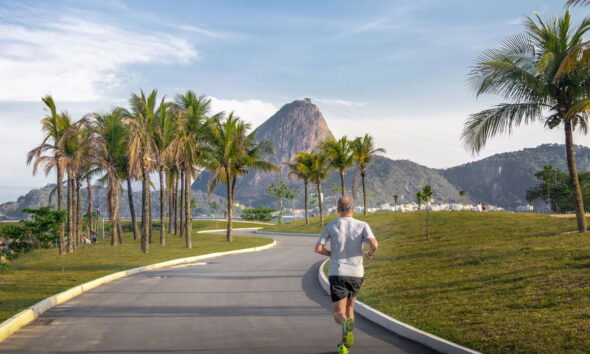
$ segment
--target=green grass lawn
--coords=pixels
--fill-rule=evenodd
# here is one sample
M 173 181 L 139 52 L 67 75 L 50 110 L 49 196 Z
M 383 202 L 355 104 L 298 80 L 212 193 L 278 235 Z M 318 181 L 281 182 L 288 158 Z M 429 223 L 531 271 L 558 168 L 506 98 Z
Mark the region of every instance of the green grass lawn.
M 8 270 L 0 273 L 0 323 L 8 318 L 41 300 L 79 284 L 122 270 L 173 259 L 229 250 L 261 246 L 271 242 L 269 238 L 251 237 L 235 237 L 232 243 L 225 242 L 225 235 L 213 235 L 192 233 L 192 249 L 184 249 L 184 239 L 174 235 L 167 235 L 165 247 L 159 246 L 159 229 L 154 228 L 154 243 L 150 245 L 150 252 L 146 254 L 141 253 L 139 240 L 133 241 L 131 232 L 124 233 L 124 243 L 115 247 L 110 246 L 110 239 L 101 240 L 95 244 L 82 246 L 76 252 L 60 257 L 55 249 L 36 250 L 22 255 L 10 263 Z M 215 221 L 193 221 L 193 230 L 217 229 Z M 235 222 L 233 227 L 257 227 L 250 223 Z M 221 221 L 216 224 L 221 228 L 226 227 L 226 223 Z
M 367 219 L 380 243 L 380 248 L 374 260 L 366 262 L 366 277 L 360 300 L 402 321 L 442 337 L 487 353 L 521 352 L 538 353 L 589 352 L 590 345 L 590 234 L 565 233 L 576 229 L 575 219 L 530 214 L 457 212 L 437 212 L 431 214 L 431 240 L 426 240 L 423 235 L 424 213 L 397 213 L 395 225 L 392 213 L 368 215 Z M 314 218 L 310 226 L 299 221 L 264 228 L 279 231 L 320 232 L 319 220 Z

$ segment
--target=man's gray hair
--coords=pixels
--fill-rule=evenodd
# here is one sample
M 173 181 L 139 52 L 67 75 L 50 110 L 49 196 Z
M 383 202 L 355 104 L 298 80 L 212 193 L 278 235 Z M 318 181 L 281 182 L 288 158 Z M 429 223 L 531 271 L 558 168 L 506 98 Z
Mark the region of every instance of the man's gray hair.
M 352 200 L 348 197 L 341 197 L 340 199 L 339 197 L 337 204 L 337 208 L 339 212 L 346 212 L 350 210 L 353 206 L 353 204 Z

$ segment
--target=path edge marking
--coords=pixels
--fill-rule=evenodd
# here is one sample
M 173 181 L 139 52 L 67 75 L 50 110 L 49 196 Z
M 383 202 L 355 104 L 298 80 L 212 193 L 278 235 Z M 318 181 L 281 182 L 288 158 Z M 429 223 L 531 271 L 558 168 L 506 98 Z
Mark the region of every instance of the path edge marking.
M 372 322 L 377 324 L 394 333 L 402 337 L 407 338 L 442 353 L 456 354 L 482 354 L 479 352 L 468 348 L 429 333 L 416 328 L 393 318 L 357 300 L 355 308 L 355 312 Z M 318 272 L 318 280 L 322 289 L 329 294 L 329 282 L 323 270 L 329 259 L 326 259 L 320 264 Z
M 186 263 L 191 263 L 200 260 L 213 258 L 222 256 L 256 252 L 266 250 L 276 246 L 277 240 L 271 242 L 262 246 L 248 248 L 222 252 L 218 252 L 195 256 L 180 258 L 135 268 L 110 274 L 74 287 L 47 298 L 33 305 L 11 317 L 0 324 L 0 343 L 48 310 L 92 289 L 104 284 L 124 277 L 142 272 L 160 269 L 175 265 Z M 216 230 L 203 230 L 207 232 L 213 232 Z M 243 229 L 238 228 L 233 230 L 239 231 Z

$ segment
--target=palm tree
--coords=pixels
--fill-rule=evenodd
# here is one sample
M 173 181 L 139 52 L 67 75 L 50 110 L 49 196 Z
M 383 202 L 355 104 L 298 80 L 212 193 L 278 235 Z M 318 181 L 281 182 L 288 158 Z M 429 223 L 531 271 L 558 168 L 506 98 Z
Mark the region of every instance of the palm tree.
M 568 0 L 567 3 L 568 7 L 570 5 L 586 5 L 590 4 L 590 0 Z
M 55 168 L 57 172 L 57 181 L 56 185 L 57 193 L 57 209 L 62 211 L 64 202 L 63 193 L 63 183 L 64 167 L 62 158 L 63 152 L 59 149 L 58 144 L 69 124 L 65 119 L 67 117 L 62 113 L 58 115 L 55 103 L 52 97 L 48 95 L 42 98 L 44 104 L 48 113 L 41 121 L 44 136 L 40 145 L 28 152 L 27 157 L 27 166 L 33 162 L 33 175 L 35 175 L 39 166 L 44 166 L 46 175 Z M 66 252 L 65 244 L 66 246 L 64 225 L 60 225 L 59 234 L 59 246 L 58 251 L 61 256 Z M 50 155 L 43 155 L 48 152 Z
M 119 199 L 121 183 L 125 176 L 125 167 L 127 163 L 127 133 L 125 125 L 123 122 L 122 110 L 118 109 L 117 108 L 105 115 L 96 115 L 96 135 L 91 141 L 93 148 L 91 155 L 91 159 L 104 174 L 101 180 L 107 184 L 107 191 L 108 209 L 112 232 L 111 245 L 117 245 L 117 240 L 122 241 L 121 224 L 119 214 Z
M 152 238 L 151 233 L 151 205 L 150 188 L 151 184 L 149 174 L 154 166 L 155 158 L 154 133 L 153 135 L 156 117 L 156 104 L 157 90 L 154 89 L 147 97 L 142 90 L 139 95 L 133 93 L 129 101 L 130 109 L 122 112 L 126 118 L 124 121 L 127 125 L 128 129 L 128 150 L 130 175 L 136 175 L 141 176 L 142 186 L 142 223 L 141 248 L 144 253 L 149 252 L 149 244 Z
M 309 224 L 308 211 L 308 185 L 310 178 L 311 168 L 312 154 L 308 152 L 300 152 L 295 155 L 294 162 L 290 163 L 283 163 L 291 170 L 288 174 L 289 178 L 295 177 L 301 179 L 304 183 L 304 193 L 305 215 L 305 221 L 306 225 Z
M 178 168 L 181 172 L 182 196 L 182 210 L 184 223 L 182 224 L 181 237 L 184 233 L 186 247 L 191 249 L 192 245 L 191 237 L 192 227 L 191 202 L 192 178 L 196 173 L 197 169 L 202 163 L 203 146 L 207 132 L 208 116 L 210 109 L 210 100 L 203 95 L 198 97 L 194 92 L 189 90 L 185 94 L 176 96 L 174 105 L 172 109 L 177 119 L 175 128 L 173 129 L 174 135 L 170 134 L 169 143 L 165 153 L 166 158 L 176 163 Z
M 366 218 L 367 214 L 367 202 L 366 183 L 367 166 L 378 153 L 385 153 L 385 149 L 381 148 L 375 148 L 373 137 L 366 133 L 363 137 L 358 137 L 351 142 L 352 155 L 353 159 L 359 167 L 361 178 L 363 193 L 363 201 L 364 205 L 363 214 Z
M 208 143 L 205 153 L 205 159 L 206 167 L 212 171 L 209 181 L 209 192 L 211 193 L 220 182 L 226 185 L 227 201 L 227 226 L 226 241 L 233 242 L 232 226 L 233 204 L 238 176 L 243 176 L 253 170 L 258 170 L 264 172 L 278 172 L 279 170 L 276 166 L 261 159 L 273 153 L 272 144 L 268 140 L 257 143 L 255 132 L 248 133 L 251 127 L 232 112 L 224 120 L 218 115 L 212 119 L 209 131 Z
M 546 23 L 538 16 L 526 20 L 527 31 L 523 34 L 510 38 L 499 48 L 486 51 L 471 71 L 470 78 L 475 88 L 477 96 L 488 93 L 501 95 L 509 101 L 470 116 L 465 124 L 462 135 L 463 142 L 476 153 L 482 149 L 490 138 L 502 133 L 511 133 L 514 127 L 542 120 L 550 130 L 563 124 L 565 134 L 566 154 L 571 182 L 575 192 L 578 232 L 586 232 L 582 194 L 578 177 L 574 149 L 573 132 L 576 128 L 583 133 L 587 133 L 587 112 L 590 107 L 590 67 L 582 60 L 584 56 L 572 57 L 571 53 L 584 44 L 583 37 L 590 28 L 590 17 L 585 17 L 577 28 L 571 25 L 571 14 L 567 11 L 563 16 L 553 19 Z
M 164 97 L 161 101 L 156 118 L 156 125 L 154 133 L 154 143 L 156 155 L 156 162 L 159 175 L 160 193 L 160 245 L 165 245 L 165 229 L 167 221 L 166 202 L 167 198 L 165 173 L 168 165 L 165 155 L 166 150 L 169 146 L 174 137 L 176 128 L 173 114 L 171 109 L 168 108 L 172 105 L 164 103 Z
M 324 153 L 321 152 L 317 153 L 310 153 L 310 179 L 316 186 L 318 203 L 319 205 L 320 219 L 320 223 L 322 227 L 324 225 L 323 218 L 323 211 L 321 183 L 328 178 L 330 171 L 330 163 L 328 157 Z
M 345 136 L 338 140 L 332 137 L 327 138 L 321 145 L 321 147 L 329 161 L 332 167 L 338 170 L 340 176 L 341 186 L 341 193 L 343 197 L 345 194 L 344 178 L 345 170 L 353 165 L 353 153 L 350 142 Z

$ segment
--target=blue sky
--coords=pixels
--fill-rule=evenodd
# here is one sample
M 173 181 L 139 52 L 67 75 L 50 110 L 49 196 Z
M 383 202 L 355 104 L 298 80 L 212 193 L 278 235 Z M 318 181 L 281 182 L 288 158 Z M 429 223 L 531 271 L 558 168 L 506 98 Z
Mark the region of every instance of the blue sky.
M 498 153 L 563 140 L 560 132 L 544 130 L 542 126 L 517 130 L 513 136 L 494 139 L 479 156 L 473 156 L 461 146 L 459 140 L 462 124 L 468 115 L 499 101 L 493 97 L 475 98 L 465 79 L 469 68 L 483 49 L 496 46 L 509 35 L 522 31 L 524 18 L 538 11 L 544 18 L 564 12 L 563 1 L 485 1 L 461 0 L 439 1 L 165 1 L 0 1 L 0 123 L 0 158 L 5 168 L 0 172 L 0 202 L 12 199 L 34 187 L 40 187 L 54 178 L 32 177 L 23 155 L 40 141 L 39 120 L 44 114 L 38 98 L 47 93 L 53 94 L 60 110 L 68 110 L 74 117 L 124 104 L 130 93 L 158 87 L 160 93 L 170 96 L 190 88 L 212 97 L 215 110 L 234 110 L 256 127 L 284 104 L 298 98 L 309 97 L 320 107 L 330 127 L 336 135 L 358 135 L 370 132 L 391 158 L 412 160 L 431 167 L 444 168 Z M 588 8 L 574 8 L 577 18 L 587 14 Z M 577 142 L 587 146 L 587 137 L 577 137 Z

